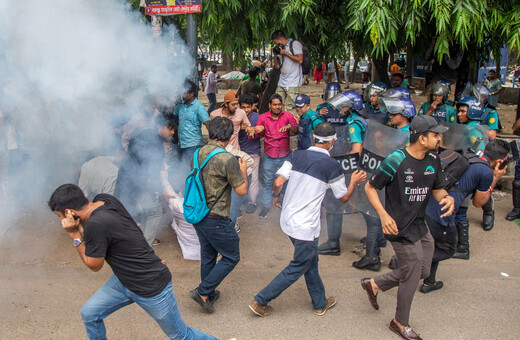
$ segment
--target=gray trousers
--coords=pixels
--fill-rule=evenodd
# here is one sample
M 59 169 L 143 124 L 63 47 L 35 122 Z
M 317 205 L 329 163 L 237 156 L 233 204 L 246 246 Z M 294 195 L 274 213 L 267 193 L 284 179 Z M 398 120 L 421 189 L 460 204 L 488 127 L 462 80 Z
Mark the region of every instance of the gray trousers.
M 406 242 L 391 242 L 399 263 L 399 268 L 383 275 L 374 278 L 376 284 L 382 291 L 386 291 L 398 285 L 397 304 L 395 318 L 398 322 L 406 326 L 409 322 L 410 311 L 414 295 L 420 280 L 429 276 L 432 259 L 434 251 L 434 241 L 429 231 L 421 240 L 414 243 Z

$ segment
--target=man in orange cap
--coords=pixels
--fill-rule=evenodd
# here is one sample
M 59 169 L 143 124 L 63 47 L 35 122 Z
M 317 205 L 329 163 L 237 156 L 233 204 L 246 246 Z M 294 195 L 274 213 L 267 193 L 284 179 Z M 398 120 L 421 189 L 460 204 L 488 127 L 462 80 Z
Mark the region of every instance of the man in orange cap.
M 248 119 L 246 112 L 238 107 L 238 97 L 236 91 L 230 91 L 225 94 L 224 98 L 224 102 L 221 108 L 215 110 L 210 113 L 210 119 L 212 120 L 217 117 L 224 117 L 228 118 L 233 122 L 234 130 L 229 143 L 234 149 L 240 150 L 240 147 L 238 139 L 238 134 L 240 130 L 245 128 L 251 125 Z

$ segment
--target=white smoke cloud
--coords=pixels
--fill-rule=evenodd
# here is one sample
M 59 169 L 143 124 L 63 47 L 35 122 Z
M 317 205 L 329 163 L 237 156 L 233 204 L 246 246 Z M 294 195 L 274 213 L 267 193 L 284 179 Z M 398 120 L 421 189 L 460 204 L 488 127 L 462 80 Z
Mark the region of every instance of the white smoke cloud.
M 9 188 L 10 195 L 21 194 L 35 202 L 45 202 L 54 188 L 60 184 L 74 181 L 77 175 L 73 167 L 89 153 L 101 154 L 114 149 L 118 141 L 113 137 L 113 126 L 122 123 L 141 108 L 142 101 L 148 94 L 162 99 L 162 104 L 168 104 L 183 92 L 184 80 L 192 74 L 194 63 L 185 44 L 174 28 L 166 28 L 161 39 L 153 39 L 153 32 L 138 12 L 133 12 L 123 0 L 92 1 L 88 0 L 23 0 L 25 1 L 0 1 L 0 107 L 8 117 L 7 121 L 17 128 L 18 151 L 26 155 L 19 172 L 9 174 L 9 183 L 17 183 Z M 0 147 L 6 147 L 5 125 L 0 131 Z M 7 222 L 0 220 L 0 227 Z

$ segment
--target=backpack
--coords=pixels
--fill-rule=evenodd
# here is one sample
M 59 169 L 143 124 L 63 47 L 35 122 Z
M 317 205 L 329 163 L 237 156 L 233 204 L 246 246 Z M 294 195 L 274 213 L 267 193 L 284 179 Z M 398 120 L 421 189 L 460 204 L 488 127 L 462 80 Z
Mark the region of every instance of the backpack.
M 200 222 L 205 218 L 216 203 L 218 202 L 225 190 L 221 193 L 210 209 L 207 205 L 203 184 L 201 180 L 201 171 L 210 159 L 215 155 L 219 153 L 227 152 L 225 149 L 219 148 L 211 152 L 206 158 L 199 168 L 198 156 L 200 148 L 195 151 L 193 158 L 193 170 L 188 175 L 185 182 L 185 189 L 183 207 L 183 214 L 187 222 L 193 224 Z
M 317 71 L 322 71 L 323 69 L 322 63 L 321 62 L 319 63 L 318 64 L 316 68 Z
M 444 189 L 449 191 L 457 184 L 459 179 L 471 164 L 480 163 L 488 165 L 488 162 L 478 156 L 472 149 L 460 150 L 447 149 L 439 153 L 442 168 L 445 174 L 445 184 Z
M 308 48 L 302 45 L 303 59 L 303 61 L 301 65 L 302 69 L 302 73 L 303 75 L 307 75 L 309 74 L 311 69 L 311 65 L 310 54 Z M 290 44 L 290 48 L 291 54 L 295 55 L 294 54 L 292 46 L 294 40 L 291 40 Z

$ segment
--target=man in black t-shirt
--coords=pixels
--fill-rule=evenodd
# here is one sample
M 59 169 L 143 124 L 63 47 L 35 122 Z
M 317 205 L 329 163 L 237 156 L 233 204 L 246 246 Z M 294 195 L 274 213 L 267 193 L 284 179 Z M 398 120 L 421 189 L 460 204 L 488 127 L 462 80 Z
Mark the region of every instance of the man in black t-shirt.
M 412 121 L 410 129 L 410 144 L 406 148 L 397 150 L 384 160 L 376 173 L 365 186 L 367 196 L 380 218 L 385 237 L 391 242 L 397 257 L 400 268 L 372 279 L 366 278 L 361 280 L 362 287 L 366 290 L 372 306 L 378 310 L 377 294 L 380 290 L 385 291 L 398 286 L 396 315 L 388 327 L 406 339 L 421 339 L 408 325 L 409 315 L 414 294 L 420 279 L 428 277 L 434 250 L 434 241 L 424 220 L 426 206 L 430 195 L 440 204 L 444 213 L 441 217 L 452 215 L 455 200 L 443 189 L 444 178 L 439 157 L 433 151 L 438 148 L 440 141 L 440 134 L 446 131 L 447 127 L 439 126 L 431 116 L 419 116 Z M 376 191 L 386 187 L 384 208 Z
M 79 187 L 72 184 L 65 184 L 56 189 L 48 202 L 51 210 L 60 218 L 62 226 L 69 234 L 80 257 L 87 267 L 96 272 L 102 268 L 106 260 L 115 274 L 90 298 L 81 309 L 81 314 L 89 339 L 106 339 L 106 332 L 103 319 L 120 308 L 135 302 L 148 312 L 170 338 L 197 339 L 216 339 L 211 336 L 189 327 L 184 324 L 173 293 L 170 271 L 147 243 L 141 230 L 118 199 L 108 194 L 99 194 L 90 203 Z

